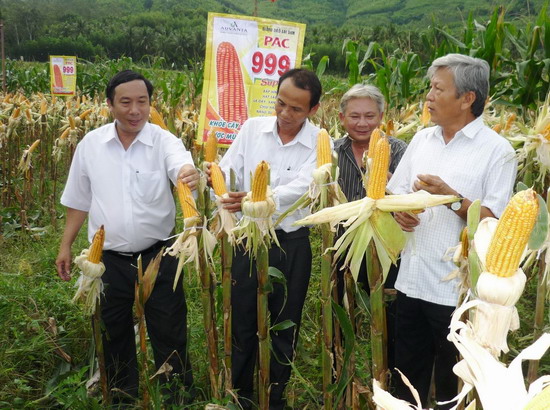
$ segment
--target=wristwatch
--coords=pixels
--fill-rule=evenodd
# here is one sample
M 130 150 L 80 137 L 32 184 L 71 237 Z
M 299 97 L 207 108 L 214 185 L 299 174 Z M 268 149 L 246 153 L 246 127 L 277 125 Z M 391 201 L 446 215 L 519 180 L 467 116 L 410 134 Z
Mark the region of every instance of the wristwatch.
M 450 204 L 450 209 L 455 212 L 461 209 L 464 198 L 461 194 L 457 194 L 457 196 L 459 199 L 459 201 L 454 202 Z

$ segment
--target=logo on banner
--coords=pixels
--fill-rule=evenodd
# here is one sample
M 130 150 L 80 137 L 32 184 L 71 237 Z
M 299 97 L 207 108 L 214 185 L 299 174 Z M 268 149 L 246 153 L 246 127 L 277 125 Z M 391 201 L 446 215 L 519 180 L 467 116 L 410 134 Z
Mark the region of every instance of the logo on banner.
M 232 21 L 229 26 L 224 26 L 220 27 L 220 32 L 226 34 L 236 34 L 247 35 L 248 33 L 247 29 L 239 27 L 236 21 Z

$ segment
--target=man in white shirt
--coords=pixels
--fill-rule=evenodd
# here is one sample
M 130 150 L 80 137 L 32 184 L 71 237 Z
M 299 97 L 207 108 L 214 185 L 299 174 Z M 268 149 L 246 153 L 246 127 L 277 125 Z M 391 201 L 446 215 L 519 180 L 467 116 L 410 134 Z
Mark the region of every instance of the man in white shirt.
M 250 178 L 258 163 L 265 159 L 270 165 L 271 184 L 278 213 L 282 213 L 306 192 L 312 179 L 312 172 L 316 165 L 316 150 L 318 129 L 307 120 L 317 111 L 322 90 L 320 82 L 314 73 L 301 69 L 292 69 L 280 77 L 274 117 L 254 117 L 244 123 L 237 137 L 219 164 L 227 177 L 233 169 L 236 175 L 238 192 L 230 193 L 230 198 L 225 200 L 225 207 L 234 212 L 240 211 L 242 197 L 251 189 Z M 274 245 L 269 252 L 269 263 L 284 273 L 286 280 L 286 296 L 282 285 L 275 283 L 269 297 L 269 307 L 272 326 L 289 319 L 297 326 L 271 333 L 272 355 L 270 366 L 270 409 L 283 409 L 285 404 L 283 393 L 291 371 L 289 362 L 293 360 L 304 302 L 311 272 L 311 253 L 308 228 L 297 228 L 291 224 L 302 217 L 307 211 L 302 210 L 284 219 L 276 230 L 281 249 Z M 233 283 L 232 294 L 232 322 L 233 338 L 232 365 L 233 385 L 238 390 L 241 405 L 249 409 L 252 404 L 254 372 L 258 347 L 256 303 L 257 297 L 257 280 L 254 262 L 238 248 L 233 259 L 232 272 Z
M 396 213 L 395 217 L 405 231 L 414 232 L 401 256 L 401 265 L 395 286 L 397 290 L 396 367 L 404 373 L 418 391 L 424 408 L 430 405 L 428 394 L 433 373 L 435 382 L 435 397 L 437 401 L 451 400 L 457 393 L 457 379 L 452 370 L 459 353 L 446 338 L 451 315 L 458 301 L 458 280 L 444 280 L 454 268 L 452 262 L 443 260 L 444 251 L 457 243 L 467 217 L 467 210 L 472 201 L 481 199 L 481 217 L 500 216 L 511 196 L 517 168 L 513 150 L 509 143 L 485 125 L 482 116 L 489 89 L 489 65 L 483 60 L 456 54 L 449 54 L 434 61 L 428 71 L 431 87 L 426 99 L 432 120 L 437 126 L 421 130 L 414 136 L 388 185 L 390 192 L 401 194 L 423 189 L 433 194 L 450 194 L 462 197 L 461 201 L 432 208 L 416 216 L 409 213 Z M 400 377 L 394 377 L 398 397 L 414 402 L 408 388 L 401 382 Z
M 102 277 L 105 287 L 101 302 L 101 316 L 104 327 L 103 340 L 109 388 L 121 391 L 120 397 L 113 390 L 113 403 L 124 403 L 130 397 L 138 397 L 138 375 L 132 310 L 137 272 L 137 257 L 142 254 L 144 268 L 165 244 L 174 227 L 175 207 L 170 184 L 180 179 L 194 189 L 198 176 L 192 158 L 177 137 L 155 125 L 148 123 L 153 85 L 140 74 L 127 70 L 117 73 L 110 81 L 106 89 L 107 102 L 115 121 L 87 134 L 77 146 L 61 202 L 67 209 L 66 224 L 56 263 L 58 274 L 63 280 L 70 281 L 71 247 L 84 221 L 88 218 L 88 237 L 90 243 L 99 226 L 104 225 L 106 235 L 103 257 L 106 270 Z M 193 381 L 187 350 L 186 306 L 181 277 L 174 293 L 172 287 L 178 260 L 173 257 L 163 256 L 156 284 L 145 308 L 146 320 L 157 368 L 166 361 L 173 367 L 172 374 L 181 386 L 190 387 Z M 172 400 L 179 400 L 174 390 Z

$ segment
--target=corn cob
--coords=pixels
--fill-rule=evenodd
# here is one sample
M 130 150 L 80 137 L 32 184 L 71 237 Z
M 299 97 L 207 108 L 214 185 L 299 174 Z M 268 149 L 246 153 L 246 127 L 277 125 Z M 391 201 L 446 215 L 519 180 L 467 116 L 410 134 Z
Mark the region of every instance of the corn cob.
M 102 225 L 96 232 L 93 238 L 92 244 L 89 249 L 88 257 L 88 261 L 96 264 L 101 261 L 102 253 L 104 244 L 105 236 L 104 226 Z
M 91 113 L 92 111 L 92 109 L 90 108 L 86 110 L 79 115 L 79 118 L 84 121 Z
M 494 130 L 495 132 L 500 134 L 500 132 L 501 132 L 503 128 L 501 124 L 495 124 L 492 128 L 493 132 Z
M 227 193 L 227 190 L 224 178 L 220 168 L 215 162 L 212 162 L 210 168 L 211 174 L 212 186 L 216 195 L 220 197 Z
M 425 101 L 423 105 L 423 107 L 420 121 L 423 126 L 426 127 L 429 123 L 431 119 L 431 115 L 428 109 L 428 105 L 426 101 Z
M 387 175 L 389 167 L 390 153 L 390 146 L 387 138 L 381 138 L 374 148 L 373 159 L 369 174 L 367 189 L 367 196 L 372 199 L 380 199 L 384 197 L 387 180 Z
M 68 136 L 70 129 L 68 126 L 62 133 L 59 138 L 61 140 L 65 140 Z
M 47 104 L 46 100 L 43 99 L 41 102 L 40 109 L 40 114 L 42 115 L 46 115 L 47 113 Z
M 376 128 L 376 129 L 372 131 L 369 142 L 369 147 L 367 155 L 367 157 L 372 159 L 374 156 L 375 147 L 382 136 L 382 134 L 379 128 Z
M 152 123 L 159 126 L 164 129 L 167 130 L 168 128 L 165 123 L 162 116 L 154 106 L 150 106 L 150 118 Z
M 385 128 L 385 134 L 388 136 L 393 135 L 395 130 L 395 128 L 393 120 L 392 121 L 391 119 L 387 121 Z
M 240 60 L 234 46 L 228 42 L 221 42 L 218 47 L 216 57 L 216 63 L 219 115 L 227 122 L 237 122 L 242 123 L 248 118 L 245 92 Z
M 184 218 L 185 219 L 199 216 L 194 199 L 188 184 L 184 183 L 178 178 L 177 185 L 177 191 Z
M 25 115 L 28 122 L 31 123 L 32 121 L 32 113 L 30 109 L 28 107 L 25 111 Z
M 75 129 L 76 128 L 75 121 L 74 117 L 71 114 L 68 118 L 70 128 L 73 129 Z
M 519 192 L 512 197 L 499 221 L 494 235 L 489 246 L 486 259 L 486 267 L 487 271 L 501 277 L 510 277 L 517 271 L 524 251 L 537 218 L 539 205 L 537 195 L 532 189 Z
M 30 147 L 29 147 L 27 155 L 33 154 L 31 153 L 34 152 L 40 143 L 40 139 L 36 139 Z
M 53 65 L 54 75 L 54 86 L 57 87 L 63 87 L 63 79 L 61 71 L 58 65 L 56 64 Z
M 328 133 L 325 129 L 321 129 L 318 133 L 317 140 L 317 168 L 328 163 L 332 163 L 332 155 L 330 143 L 330 137 Z
M 208 162 L 215 162 L 217 159 L 217 147 L 218 141 L 212 128 L 208 134 L 206 142 L 204 148 L 204 160 Z
M 515 113 L 512 113 L 509 117 L 505 125 L 504 129 L 505 131 L 509 131 L 510 129 L 517 117 Z
M 265 201 L 267 196 L 267 187 L 269 167 L 268 162 L 262 161 L 257 166 L 253 177 L 252 184 L 252 197 L 251 201 L 256 202 Z

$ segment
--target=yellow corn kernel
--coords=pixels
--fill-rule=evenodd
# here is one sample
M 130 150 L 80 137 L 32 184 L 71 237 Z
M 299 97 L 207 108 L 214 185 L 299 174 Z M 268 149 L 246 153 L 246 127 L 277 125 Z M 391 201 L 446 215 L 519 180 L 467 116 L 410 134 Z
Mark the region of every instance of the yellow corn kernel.
M 536 222 L 539 206 L 536 191 L 529 189 L 516 193 L 509 202 L 500 219 L 488 249 L 486 260 L 486 267 L 487 271 L 501 277 L 509 277 L 513 275 L 519 267 L 522 255 L 528 242 L 531 232 Z
M 550 385 L 547 385 L 543 390 L 529 401 L 523 410 L 548 410 L 550 406 L 549 407 L 550 399 Z
M 150 119 L 153 124 L 157 125 L 166 130 L 168 129 L 161 115 L 154 106 L 150 106 Z
M 367 155 L 368 158 L 373 158 L 374 156 L 375 147 L 382 136 L 382 134 L 379 128 L 376 128 L 376 129 L 372 131 L 369 142 L 369 147 Z
M 426 101 L 424 101 L 421 117 L 420 121 L 423 126 L 425 127 L 429 124 L 431 119 L 431 115 L 428 109 L 428 105 Z
M 252 184 L 252 196 L 251 201 L 256 202 L 265 201 L 267 197 L 267 188 L 268 180 L 269 166 L 266 161 L 261 161 L 257 166 L 253 177 Z
M 369 174 L 367 189 L 367 196 L 372 199 L 379 199 L 384 198 L 390 159 L 390 146 L 387 138 L 381 138 L 374 148 L 373 159 Z
M 103 248 L 104 244 L 105 236 L 104 226 L 102 225 L 96 232 L 93 238 L 92 244 L 89 249 L 88 257 L 88 261 L 92 263 L 99 263 L 101 260 Z
M 193 196 L 191 190 L 187 184 L 178 179 L 177 184 L 177 191 L 184 218 L 184 219 L 191 218 L 199 216 Z
M 218 154 L 217 148 L 218 140 L 213 129 L 212 128 L 208 134 L 207 139 L 204 146 L 204 160 L 208 162 L 216 162 Z
M 220 197 L 227 193 L 227 190 L 224 178 L 221 170 L 219 166 L 214 162 L 212 162 L 210 167 L 212 186 L 215 194 Z
M 542 136 L 548 141 L 550 141 L 550 121 L 546 126 L 541 133 Z
M 505 125 L 504 130 L 506 131 L 510 130 L 510 129 L 517 117 L 515 113 L 512 113 L 509 117 Z
M 332 163 L 332 155 L 330 141 L 330 137 L 328 133 L 325 129 L 321 129 L 318 133 L 317 138 L 317 168 L 328 163 Z

